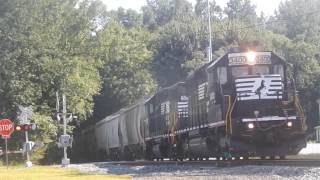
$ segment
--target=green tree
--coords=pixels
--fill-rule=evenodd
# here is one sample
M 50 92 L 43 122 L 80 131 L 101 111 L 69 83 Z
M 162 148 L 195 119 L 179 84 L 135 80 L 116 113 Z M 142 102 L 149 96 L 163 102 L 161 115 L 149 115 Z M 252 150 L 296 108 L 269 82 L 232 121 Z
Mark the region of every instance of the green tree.
M 319 11 L 320 5 L 320 1 L 316 0 L 292 0 L 286 1 L 281 3 L 275 16 L 275 20 L 281 21 L 280 25 L 273 27 L 269 27 L 279 33 L 285 34 L 288 38 L 301 40 L 314 45 L 320 48 L 320 37 L 319 33 L 320 23 L 320 15 Z
M 143 96 L 151 94 L 155 89 L 155 83 L 150 72 L 148 70 L 152 55 L 152 52 L 148 49 L 150 38 L 150 34 L 141 27 L 127 29 L 122 25 L 115 21 L 111 21 L 107 25 L 104 30 L 98 33 L 96 45 L 97 49 L 95 53 L 96 58 L 100 59 L 104 64 L 100 73 L 103 80 L 103 88 L 100 95 L 96 97 L 95 116 L 94 116 L 96 120 L 100 120 L 109 114 L 118 110 L 123 107 L 132 103 Z
M 2 117 L 9 117 L 14 119 L 16 113 L 17 105 L 32 105 L 34 110 L 34 116 L 32 119 L 38 124 L 40 128 L 34 135 L 38 138 L 46 143 L 54 142 L 57 134 L 61 131 L 51 118 L 51 114 L 55 107 L 55 91 L 64 92 L 67 96 L 68 100 L 68 111 L 76 114 L 83 120 L 91 116 L 93 105 L 93 96 L 99 93 L 101 82 L 98 69 L 102 64 L 89 56 L 87 44 L 92 40 L 91 32 L 96 26 L 96 19 L 100 17 L 99 4 L 95 1 L 82 1 L 81 3 L 71 0 L 66 1 L 62 0 L 18 0 L 6 1 L 0 1 L 1 7 L 5 7 L 4 11 L 0 15 L 1 36 L 0 53 L 1 78 L 0 92 Z
M 242 21 L 243 22 L 251 24 L 257 22 L 257 17 L 255 9 L 256 9 L 255 5 L 252 5 L 250 0 L 229 0 L 229 3 L 228 1 L 227 6 L 224 11 L 228 18 L 232 20 L 237 19 Z

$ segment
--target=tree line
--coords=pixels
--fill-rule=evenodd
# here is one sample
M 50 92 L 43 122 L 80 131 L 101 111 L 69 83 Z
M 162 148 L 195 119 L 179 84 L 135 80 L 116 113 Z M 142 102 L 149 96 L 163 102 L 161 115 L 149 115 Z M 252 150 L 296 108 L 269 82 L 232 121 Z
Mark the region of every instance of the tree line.
M 140 12 L 130 9 L 108 10 L 108 6 L 97 0 L 0 0 L 0 117 L 16 119 L 18 105 L 32 105 L 34 113 L 32 119 L 40 128 L 32 133 L 33 137 L 45 143 L 41 158 L 48 162 L 55 157 L 52 151 L 58 136 L 62 132 L 59 124 L 53 119 L 52 114 L 55 110 L 55 92 L 67 94 L 68 111 L 77 115 L 80 121 L 95 122 L 144 96 L 149 95 L 184 78 L 196 68 L 207 62 L 208 57 L 208 17 L 207 0 L 197 0 L 194 6 L 186 0 L 147 0 L 147 4 L 141 8 Z M 229 0 L 225 8 L 218 6 L 214 0 L 210 0 L 210 6 L 212 30 L 212 49 L 213 59 L 218 58 L 232 47 L 251 45 L 259 46 L 266 50 L 273 51 L 286 59 L 290 65 L 290 75 L 295 78 L 309 122 L 313 126 L 318 118 L 315 99 L 319 98 L 320 80 L 319 52 L 320 40 L 320 0 L 288 0 L 281 3 L 273 15 L 267 18 L 263 13 L 257 14 L 256 8 L 250 0 Z M 17 134 L 10 146 L 18 148 L 22 135 Z M 70 132 L 74 126 L 70 126 Z

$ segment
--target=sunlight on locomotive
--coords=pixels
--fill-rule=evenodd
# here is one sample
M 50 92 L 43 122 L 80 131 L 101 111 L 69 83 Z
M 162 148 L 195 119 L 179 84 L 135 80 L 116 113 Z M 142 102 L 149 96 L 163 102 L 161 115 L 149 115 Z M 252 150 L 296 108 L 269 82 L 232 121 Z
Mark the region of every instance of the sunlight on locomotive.
M 250 51 L 246 53 L 247 60 L 249 65 L 254 65 L 255 64 L 256 54 L 255 52 L 251 51 Z

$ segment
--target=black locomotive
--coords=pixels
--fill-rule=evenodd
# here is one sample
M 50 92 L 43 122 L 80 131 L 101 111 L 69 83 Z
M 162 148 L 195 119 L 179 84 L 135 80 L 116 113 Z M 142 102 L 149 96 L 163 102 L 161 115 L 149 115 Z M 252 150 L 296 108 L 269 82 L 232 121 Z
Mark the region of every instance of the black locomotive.
M 243 52 L 231 52 L 212 62 L 203 65 L 187 77 L 184 82 L 180 82 L 161 90 L 149 98 L 144 99 L 135 105 L 124 109 L 90 127 L 91 135 L 91 140 L 88 140 L 88 135 L 81 135 L 74 141 L 79 145 L 86 141 L 86 146 L 90 146 L 90 151 L 96 151 L 96 158 L 100 160 L 107 159 L 129 159 L 143 158 L 152 159 L 161 159 L 166 158 L 182 160 L 186 158 L 192 159 L 216 157 L 234 158 L 256 156 L 263 157 L 268 156 L 272 158 L 276 156 L 283 158 L 287 155 L 296 154 L 306 145 L 306 126 L 304 114 L 296 91 L 294 81 L 287 76 L 287 64 L 283 59 L 271 52 L 262 52 L 247 51 Z M 134 140 L 127 140 L 135 136 Z M 89 130 L 83 130 L 84 134 Z

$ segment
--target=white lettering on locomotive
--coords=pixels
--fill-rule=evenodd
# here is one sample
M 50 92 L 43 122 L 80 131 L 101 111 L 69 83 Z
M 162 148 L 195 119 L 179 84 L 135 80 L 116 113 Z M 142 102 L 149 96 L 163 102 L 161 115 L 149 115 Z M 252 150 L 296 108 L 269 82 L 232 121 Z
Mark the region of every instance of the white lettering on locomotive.
M 229 62 L 229 66 L 245 65 L 249 64 L 248 61 L 246 54 L 247 53 L 232 53 L 228 55 Z M 271 64 L 271 53 L 269 52 L 256 52 L 255 63 L 256 64 Z

